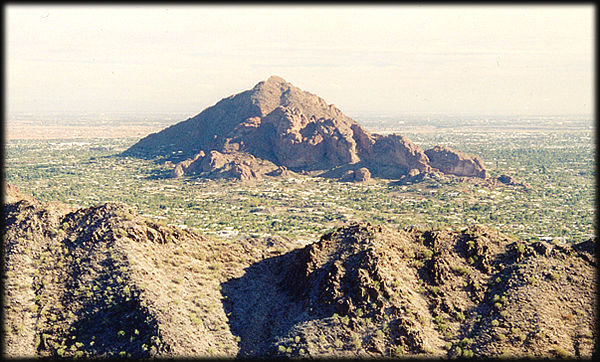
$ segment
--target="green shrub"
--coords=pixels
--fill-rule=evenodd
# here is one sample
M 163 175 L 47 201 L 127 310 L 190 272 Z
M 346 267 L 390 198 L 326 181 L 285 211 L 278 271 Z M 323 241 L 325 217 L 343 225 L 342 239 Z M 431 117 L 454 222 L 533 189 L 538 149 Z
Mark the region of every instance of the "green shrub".
M 455 273 L 461 275 L 465 275 L 470 274 L 470 271 L 468 269 L 461 266 L 453 266 L 452 269 Z
M 566 350 L 560 346 L 556 346 L 553 351 L 557 357 L 562 358 L 567 358 L 571 357 L 571 354 Z

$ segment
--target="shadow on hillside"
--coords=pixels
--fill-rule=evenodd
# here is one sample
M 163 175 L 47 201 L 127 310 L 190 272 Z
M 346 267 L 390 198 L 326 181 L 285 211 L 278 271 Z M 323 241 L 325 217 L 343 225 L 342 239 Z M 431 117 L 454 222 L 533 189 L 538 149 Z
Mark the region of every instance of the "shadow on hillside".
M 117 154 L 102 156 L 104 158 L 121 159 L 130 158 L 128 157 L 135 158 L 150 161 L 155 165 L 162 166 L 168 161 L 170 161 L 174 164 L 184 160 L 186 158 L 182 156 L 175 156 L 169 157 L 163 156 L 157 157 L 153 157 L 122 152 Z M 156 169 L 148 172 L 144 179 L 149 180 L 157 180 L 168 179 L 172 177 L 172 169 Z
M 150 352 L 156 353 L 155 338 L 159 335 L 157 323 L 146 309 L 140 306 L 138 299 L 127 299 L 117 297 L 116 300 L 101 300 L 88 304 L 77 315 L 77 320 L 71 325 L 73 341 L 67 341 L 67 345 L 73 342 L 81 343 L 77 349 L 91 355 L 111 357 L 122 356 L 123 351 L 128 357 L 137 358 L 150 358 Z
M 155 180 L 170 179 L 172 171 L 170 170 L 153 170 L 148 173 L 148 175 L 143 179 L 150 180 Z
M 304 319 L 302 303 L 285 292 L 282 286 L 294 281 L 285 280 L 284 274 L 285 267 L 292 261 L 297 249 L 285 254 L 265 259 L 246 268 L 246 272 L 242 277 L 229 280 L 221 284 L 224 309 L 229 318 L 230 329 L 233 334 L 240 337 L 238 357 L 252 357 L 270 355 L 270 350 L 275 337 L 285 335 L 294 324 Z
M 105 218 L 94 219 L 89 215 L 72 213 L 69 218 L 80 230 L 75 230 L 77 238 L 73 240 L 67 239 L 63 245 L 69 249 L 68 255 L 73 256 L 76 261 L 67 264 L 64 270 L 66 276 L 63 293 L 60 297 L 60 305 L 74 310 L 74 317 L 65 333 L 65 350 L 82 352 L 86 355 L 101 357 L 118 357 L 147 358 L 169 348 L 160 341 L 159 326 L 154 316 L 147 307 L 140 305 L 139 292 L 126 273 L 118 265 L 122 265 L 117 253 L 110 252 L 114 244 L 99 242 L 88 245 L 91 236 L 88 230 L 100 230 L 106 227 Z M 80 222 L 86 218 L 92 223 L 84 226 Z

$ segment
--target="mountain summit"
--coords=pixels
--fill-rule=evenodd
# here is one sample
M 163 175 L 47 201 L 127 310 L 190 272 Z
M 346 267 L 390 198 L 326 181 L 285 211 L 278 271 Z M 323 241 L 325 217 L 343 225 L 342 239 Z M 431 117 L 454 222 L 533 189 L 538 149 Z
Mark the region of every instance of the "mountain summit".
M 372 134 L 333 105 L 314 94 L 302 90 L 277 76 L 272 76 L 265 81 L 261 81 L 251 89 L 223 99 L 194 117 L 143 138 L 123 154 L 148 158 L 162 157 L 179 162 L 173 172 L 174 177 L 195 173 L 210 177 L 229 177 L 249 179 L 265 175 L 277 175 L 293 171 L 321 171 L 347 179 L 364 180 L 364 174 L 388 178 L 395 178 L 427 172 L 441 172 L 461 176 L 488 177 L 483 162 L 478 156 L 455 151 L 445 147 L 425 151 L 404 136 Z

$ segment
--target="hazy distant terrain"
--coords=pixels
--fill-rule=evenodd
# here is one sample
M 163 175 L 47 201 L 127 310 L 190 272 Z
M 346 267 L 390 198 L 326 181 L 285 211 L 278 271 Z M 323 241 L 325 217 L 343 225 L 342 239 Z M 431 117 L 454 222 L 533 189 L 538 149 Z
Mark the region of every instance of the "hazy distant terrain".
M 56 112 L 45 115 L 21 113 L 8 116 L 5 122 L 5 136 L 6 140 L 19 139 L 49 139 L 142 137 L 150 133 L 159 131 L 193 115 L 188 113 L 179 112 L 169 113 L 151 113 L 142 115 L 138 113 L 72 114 Z M 454 116 L 378 115 L 358 114 L 360 115 L 349 115 L 369 131 L 382 134 L 396 132 L 404 134 L 457 131 L 462 130 L 496 132 L 510 131 L 515 132 L 527 131 L 542 132 L 566 130 L 592 130 L 594 126 L 593 116 L 570 115 L 548 116 Z
M 125 113 L 110 113 L 104 114 L 92 113 L 88 114 L 55 112 L 44 115 L 21 113 L 8 116 L 5 122 L 5 136 L 6 140 L 19 139 L 57 139 L 80 138 L 110 138 L 133 137 L 142 137 L 152 132 L 156 132 L 173 123 L 185 117 L 187 115 L 174 113 L 170 114 L 156 113 L 147 114 Z

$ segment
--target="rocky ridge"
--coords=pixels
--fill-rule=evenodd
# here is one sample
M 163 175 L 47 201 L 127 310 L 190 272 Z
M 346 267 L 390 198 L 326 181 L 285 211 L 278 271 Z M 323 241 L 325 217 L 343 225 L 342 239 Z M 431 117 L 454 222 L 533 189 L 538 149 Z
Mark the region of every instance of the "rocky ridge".
M 303 247 L 292 240 L 267 238 L 232 241 L 213 239 L 143 218 L 127 205 L 111 203 L 76 210 L 61 204 L 44 204 L 9 187 L 5 190 L 4 225 L 5 300 L 4 309 L 5 356 L 12 357 L 188 357 L 217 356 L 224 357 L 295 356 L 322 357 L 572 357 L 590 358 L 596 352 L 596 239 L 573 245 L 543 242 L 525 243 L 508 237 L 491 228 L 477 225 L 460 230 L 408 228 L 396 231 L 367 223 L 350 223 L 324 235 L 318 241 Z
M 254 262 L 290 249 L 288 244 L 259 239 L 233 244 L 226 241 L 213 240 L 194 232 L 160 224 L 140 216 L 129 205 L 109 203 L 81 209 L 73 209 L 61 204 L 46 204 L 22 194 L 14 186 L 6 186 L 5 191 L 4 220 L 4 264 L 5 268 L 4 309 L 4 356 L 11 357 L 129 357 L 135 358 L 162 357 L 233 356 L 238 350 L 236 337 L 230 332 L 227 318 L 221 306 L 220 282 L 243 274 L 243 267 Z
M 374 176 L 397 179 L 409 174 L 436 172 L 472 177 L 488 177 L 483 162 L 479 157 L 446 148 L 425 151 L 404 136 L 372 134 L 333 105 L 327 103 L 317 95 L 301 90 L 277 76 L 272 76 L 251 89 L 224 99 L 194 117 L 144 138 L 127 150 L 124 155 L 153 158 L 166 157 L 178 162 L 173 171 L 173 177 L 180 177 L 185 174 L 199 174 L 205 177 L 259 178 L 268 175 L 280 166 L 295 172 L 310 172 L 325 173 L 333 168 L 345 165 L 354 170 L 365 168 Z
M 391 357 L 427 356 L 448 357 L 589 357 L 594 353 L 596 334 L 593 328 L 596 316 L 595 292 L 595 241 L 573 245 L 560 245 L 541 242 L 527 244 L 513 240 L 488 227 L 474 226 L 460 231 L 407 229 L 395 232 L 380 226 L 361 223 L 345 226 L 325 235 L 317 242 L 272 261 L 271 272 L 280 274 L 279 285 L 289 300 L 287 332 L 263 340 L 272 341 L 261 350 L 278 356 Z M 232 308 L 233 318 L 245 318 L 237 310 Z M 267 314 L 279 319 L 278 312 L 268 308 Z M 243 311 L 252 315 L 258 308 Z

